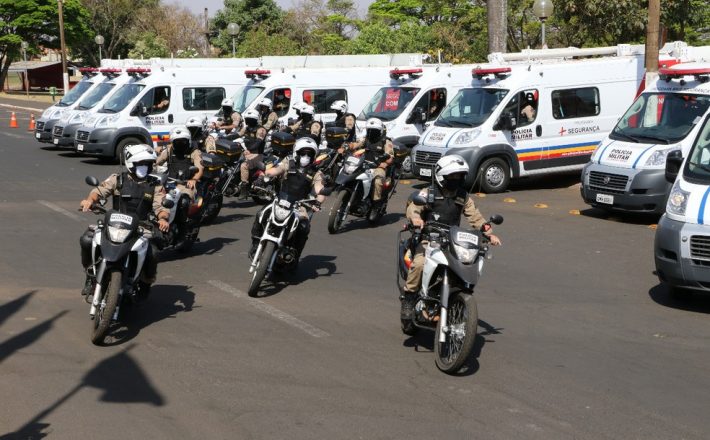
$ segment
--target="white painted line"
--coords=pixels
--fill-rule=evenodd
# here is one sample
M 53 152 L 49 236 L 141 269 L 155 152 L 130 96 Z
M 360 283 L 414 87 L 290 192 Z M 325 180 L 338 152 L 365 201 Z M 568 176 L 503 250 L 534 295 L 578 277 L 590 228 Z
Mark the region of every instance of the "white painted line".
M 38 203 L 54 211 L 64 215 L 76 221 L 83 221 L 82 217 L 67 210 L 53 203 L 47 201 L 41 200 L 37 200 L 37 204 Z
M 208 280 L 209 284 L 225 292 L 229 293 L 236 298 L 247 300 L 250 305 L 259 310 L 283 322 L 301 330 L 313 337 L 319 338 L 331 336 L 328 333 L 301 320 L 266 303 L 258 299 L 251 298 L 244 292 L 218 280 Z
M 15 133 L 11 133 L 3 131 L 0 131 L 0 134 L 3 134 L 10 137 L 18 139 L 32 139 L 32 137 L 30 136 L 23 136 Z
M 0 103 L 0 107 L 12 108 L 24 110 L 34 112 L 40 112 L 40 113 L 44 111 L 44 109 L 42 109 L 27 107 L 20 106 Z

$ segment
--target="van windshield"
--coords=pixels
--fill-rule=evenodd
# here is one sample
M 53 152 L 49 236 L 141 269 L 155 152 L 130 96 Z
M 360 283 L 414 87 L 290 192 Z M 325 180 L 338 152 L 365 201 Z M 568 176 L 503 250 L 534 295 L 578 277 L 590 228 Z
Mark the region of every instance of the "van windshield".
M 657 93 L 645 93 L 638 97 L 623 117 L 619 121 L 609 137 L 614 140 L 620 140 L 637 143 L 669 144 L 681 141 L 701 119 L 710 106 L 710 96 L 696 95 L 674 92 L 661 92 Z
M 358 117 L 359 120 L 366 120 L 370 118 L 378 118 L 383 121 L 390 121 L 396 119 L 404 111 L 407 106 L 417 95 L 421 88 L 401 87 L 386 87 L 380 89 L 372 98 L 362 111 Z
M 442 127 L 477 127 L 484 123 L 503 100 L 510 90 L 502 89 L 477 88 L 461 89 L 450 103 L 444 109 L 434 125 Z
M 145 85 L 139 84 L 125 84 L 107 101 L 99 112 L 102 113 L 117 113 L 123 110 L 145 87 Z
M 100 100 L 106 96 L 115 85 L 114 83 L 102 83 L 95 88 L 90 92 L 79 102 L 78 109 L 83 110 L 87 110 L 93 108 Z
M 64 107 L 69 106 L 75 103 L 94 83 L 89 81 L 81 81 L 75 85 L 57 104 L 58 107 Z
M 710 183 L 710 115 L 705 120 L 704 124 L 700 131 L 699 135 L 695 141 L 689 154 L 689 158 L 686 162 L 683 174 L 686 179 L 690 181 L 700 181 L 706 184 Z
M 264 87 L 249 86 L 244 86 L 240 91 L 236 93 L 233 99 L 234 103 L 234 110 L 237 112 L 242 113 L 261 93 L 264 89 Z

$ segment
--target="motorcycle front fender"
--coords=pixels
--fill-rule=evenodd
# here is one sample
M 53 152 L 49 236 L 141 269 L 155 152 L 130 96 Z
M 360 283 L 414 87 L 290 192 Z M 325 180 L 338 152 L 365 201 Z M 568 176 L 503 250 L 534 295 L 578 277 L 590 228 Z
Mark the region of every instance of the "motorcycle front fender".
M 465 284 L 472 289 L 477 283 L 480 275 L 479 270 L 479 257 L 469 264 L 462 264 L 459 260 L 449 253 L 447 251 L 446 255 L 450 271 Z
M 345 186 L 349 186 L 352 182 L 356 180 L 357 176 L 357 174 L 347 174 L 343 172 L 341 172 L 337 177 L 335 181 L 336 185 L 343 187 Z
M 130 239 L 123 243 L 117 244 L 109 241 L 107 235 L 102 237 L 101 242 L 101 253 L 104 261 L 108 264 L 119 262 L 131 251 L 137 239 L 137 238 Z

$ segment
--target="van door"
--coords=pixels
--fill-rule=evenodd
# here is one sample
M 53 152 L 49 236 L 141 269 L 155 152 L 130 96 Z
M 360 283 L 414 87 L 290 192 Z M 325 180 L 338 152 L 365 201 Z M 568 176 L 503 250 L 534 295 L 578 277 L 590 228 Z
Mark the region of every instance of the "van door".
M 303 101 L 314 107 L 315 115 L 314 114 L 315 119 L 325 122 L 335 121 L 336 113 L 330 108 L 334 101 L 342 100 L 348 102 L 348 97 L 347 90 L 343 88 L 344 89 L 323 89 L 317 90 L 313 89 L 307 90 L 303 90 L 302 97 Z
M 156 86 L 144 94 L 139 102 L 148 110 L 148 115 L 144 119 L 145 128 L 150 132 L 154 146 L 162 145 L 169 141 L 169 133 L 174 121 L 174 115 L 173 113 L 175 105 L 171 99 L 171 88 L 168 86 Z
M 408 145 L 410 144 L 415 145 L 420 135 L 424 132 L 426 123 L 435 120 L 447 103 L 447 88 L 438 88 L 430 89 L 423 93 L 420 99 L 415 105 L 405 121 L 408 125 L 403 128 L 404 136 L 400 137 L 400 141 Z M 413 142 L 407 142 L 410 138 Z
M 534 169 L 539 169 L 546 158 L 545 139 L 541 125 L 539 91 L 538 89 L 527 89 L 514 93 L 500 114 L 515 120 L 515 128 L 511 131 L 504 131 L 506 137 L 516 152 L 521 166 L 521 173 Z

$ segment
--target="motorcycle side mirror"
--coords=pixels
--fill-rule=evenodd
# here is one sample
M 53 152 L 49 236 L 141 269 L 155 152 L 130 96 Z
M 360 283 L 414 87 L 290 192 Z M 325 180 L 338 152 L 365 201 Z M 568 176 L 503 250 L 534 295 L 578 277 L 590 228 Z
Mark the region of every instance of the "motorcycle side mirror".
M 503 223 L 504 219 L 500 214 L 496 214 L 491 216 L 489 221 L 494 224 L 499 225 Z
M 163 186 L 166 184 L 167 180 L 167 175 L 165 174 L 149 174 L 149 179 L 153 181 L 155 183 L 161 185 L 159 186 Z
M 99 186 L 99 182 L 97 178 L 93 176 L 87 176 L 85 179 L 85 183 L 90 186 L 97 187 Z
M 333 188 L 331 187 L 324 187 L 319 191 L 319 195 L 326 196 L 326 197 L 331 195 L 333 190 Z
M 427 198 L 423 196 L 418 192 L 414 193 L 409 197 L 411 201 L 414 205 L 419 206 L 425 206 L 427 203 Z
M 682 153 L 679 149 L 668 153 L 666 161 L 665 172 L 665 179 L 670 183 L 674 183 L 680 170 L 683 160 Z
M 175 203 L 173 200 L 165 198 L 162 202 L 161 204 L 164 208 L 168 209 L 172 209 L 175 205 Z

